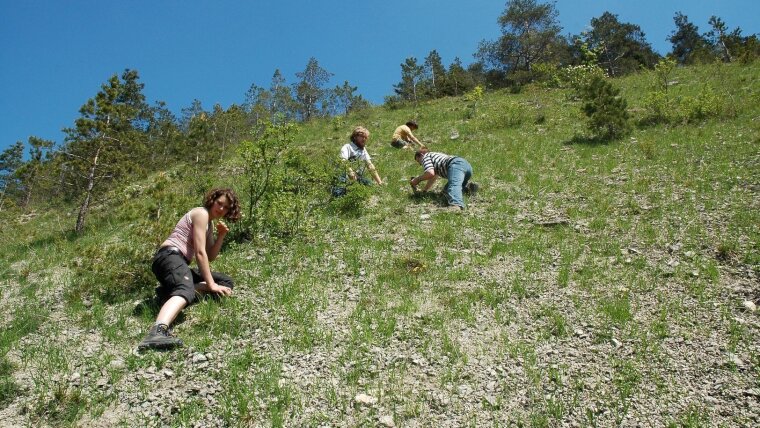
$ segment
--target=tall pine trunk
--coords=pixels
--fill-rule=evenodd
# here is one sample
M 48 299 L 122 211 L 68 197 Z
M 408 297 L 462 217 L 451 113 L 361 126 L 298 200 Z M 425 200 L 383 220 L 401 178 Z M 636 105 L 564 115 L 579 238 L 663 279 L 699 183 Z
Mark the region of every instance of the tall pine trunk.
M 95 183 L 95 176 L 98 164 L 98 159 L 100 151 L 102 148 L 102 142 L 96 151 L 92 163 L 88 176 L 85 197 L 80 208 L 75 229 L 76 233 L 80 234 L 84 231 L 85 220 L 88 213 L 93 190 Z

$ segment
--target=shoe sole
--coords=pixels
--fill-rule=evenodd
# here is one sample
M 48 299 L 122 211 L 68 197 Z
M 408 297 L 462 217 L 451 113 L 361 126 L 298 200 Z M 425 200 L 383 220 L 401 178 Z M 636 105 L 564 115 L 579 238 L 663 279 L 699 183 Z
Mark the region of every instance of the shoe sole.
M 178 342 L 171 343 L 159 342 L 143 342 L 138 345 L 138 350 L 143 350 L 154 349 L 163 350 L 170 349 L 183 346 L 183 342 Z

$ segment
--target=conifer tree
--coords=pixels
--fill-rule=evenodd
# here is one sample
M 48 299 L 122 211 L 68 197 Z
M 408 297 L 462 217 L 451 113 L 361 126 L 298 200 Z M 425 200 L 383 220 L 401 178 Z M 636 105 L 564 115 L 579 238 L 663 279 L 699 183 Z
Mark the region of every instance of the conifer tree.
M 316 58 L 311 57 L 304 71 L 295 74 L 301 80 L 294 86 L 295 92 L 296 106 L 301 120 L 308 121 L 319 113 L 321 107 L 325 107 L 317 105 L 327 103 L 326 92 L 324 87 L 328 82 L 332 74 L 320 66 Z
M 76 119 L 74 128 L 65 128 L 66 142 L 63 153 L 66 159 L 64 170 L 72 187 L 72 195 L 81 201 L 75 229 L 79 234 L 83 231 L 91 203 L 97 192 L 104 189 L 108 183 L 124 176 L 142 171 L 141 163 L 146 159 L 147 147 L 142 138 L 149 119 L 149 109 L 142 94 L 143 84 L 139 82 L 138 71 L 127 69 L 120 76 L 114 75 L 104 84 L 94 98 L 89 99 L 80 109 L 80 118 Z

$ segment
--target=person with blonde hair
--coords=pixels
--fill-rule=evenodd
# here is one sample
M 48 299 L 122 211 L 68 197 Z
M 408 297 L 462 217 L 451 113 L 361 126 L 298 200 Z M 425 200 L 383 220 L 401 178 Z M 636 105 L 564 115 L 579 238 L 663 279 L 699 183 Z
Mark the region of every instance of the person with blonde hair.
M 336 196 L 342 196 L 345 192 L 345 185 L 349 180 L 358 182 L 365 185 L 371 185 L 372 183 L 366 176 L 367 169 L 376 184 L 380 185 L 384 184 L 365 147 L 370 135 L 369 131 L 364 127 L 358 126 L 353 129 L 350 138 L 350 142 L 346 144 L 341 148 L 339 156 L 344 161 L 348 163 L 346 167 L 346 172 L 338 178 L 338 185 L 334 186 L 333 193 Z

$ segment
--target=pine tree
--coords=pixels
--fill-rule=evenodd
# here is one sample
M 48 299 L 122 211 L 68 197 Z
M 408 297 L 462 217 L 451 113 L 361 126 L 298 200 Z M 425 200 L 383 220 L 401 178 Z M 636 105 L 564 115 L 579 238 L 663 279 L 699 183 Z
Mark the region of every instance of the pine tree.
M 688 17 L 680 12 L 677 12 L 673 18 L 676 26 L 676 30 L 672 32 L 668 40 L 672 45 L 672 50 L 671 54 L 679 64 L 693 64 L 698 58 L 703 57 L 707 54 L 707 40 L 699 34 L 697 26 L 688 21 Z
M 319 103 L 326 103 L 326 91 L 324 87 L 333 75 L 323 68 L 319 66 L 318 61 L 312 56 L 303 72 L 295 73 L 300 80 L 294 87 L 295 91 L 296 106 L 301 120 L 307 121 L 319 114 L 320 108 Z
M 420 97 L 418 86 L 424 76 L 424 70 L 423 66 L 419 65 L 415 57 L 408 57 L 401 66 L 402 73 L 401 76 L 401 82 L 393 86 L 395 92 L 403 101 L 412 101 L 417 103 Z
M 446 70 L 442 63 L 442 59 L 436 50 L 432 50 L 426 58 L 424 64 L 424 71 L 430 82 L 427 88 L 431 94 L 432 98 L 437 98 L 444 95 L 444 89 L 446 85 L 446 77 L 447 75 Z
M 63 170 L 69 177 L 69 181 L 73 186 L 73 196 L 81 198 L 80 208 L 75 229 L 80 234 L 84 229 L 85 222 L 93 197 L 109 183 L 123 176 L 143 171 L 142 163 L 147 157 L 148 148 L 143 137 L 149 121 L 150 110 L 146 104 L 138 74 L 136 70 L 125 70 L 120 77 L 114 74 L 102 87 L 95 97 L 88 100 L 80 109 L 80 117 L 75 122 L 75 127 L 63 130 L 66 134 L 66 143 L 63 153 L 67 160 Z
M 589 119 L 589 129 L 598 137 L 603 140 L 616 139 L 628 134 L 630 130 L 629 116 L 626 109 L 628 104 L 620 95 L 620 91 L 604 78 L 595 76 L 587 86 L 582 89 L 581 96 L 584 102 L 582 109 Z

